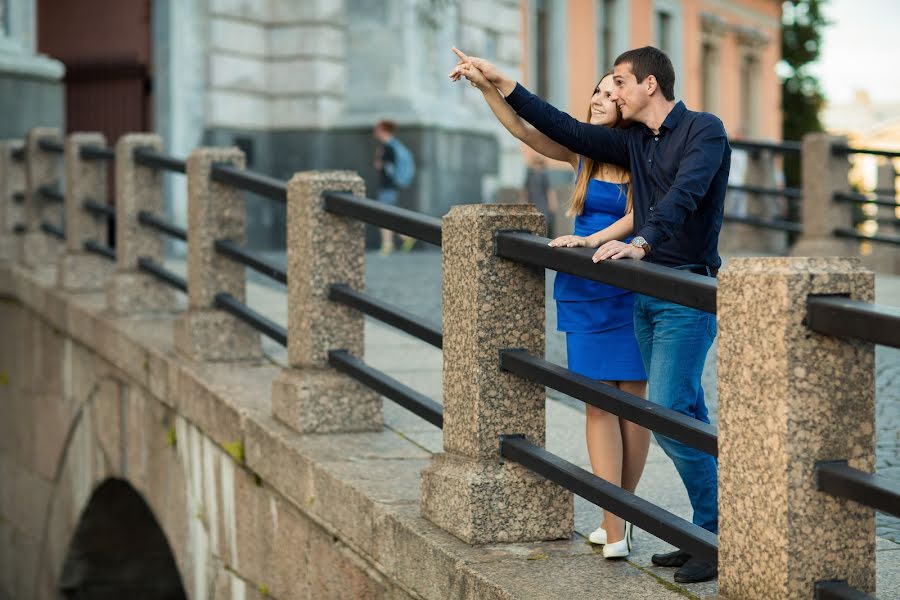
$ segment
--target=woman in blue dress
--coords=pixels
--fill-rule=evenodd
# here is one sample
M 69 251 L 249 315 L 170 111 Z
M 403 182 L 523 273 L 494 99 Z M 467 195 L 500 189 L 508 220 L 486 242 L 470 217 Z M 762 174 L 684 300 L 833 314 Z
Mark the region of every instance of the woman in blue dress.
M 646 375 L 635 337 L 633 325 L 633 294 L 629 291 L 558 272 L 554 284 L 554 298 L 557 304 L 558 330 L 566 332 L 568 365 L 570 370 L 641 397 L 646 395 Z M 575 154 L 529 126 L 518 117 L 499 92 L 476 67 L 461 61 L 451 74 L 451 79 L 465 78 L 482 92 L 493 113 L 509 132 L 541 155 L 571 164 L 577 175 L 571 206 L 566 214 L 575 217 L 574 234 L 556 238 L 549 243 L 555 247 L 599 246 L 610 240 L 627 238 L 634 231 L 629 171 L 615 165 L 602 164 Z M 633 493 L 643 470 L 649 446 L 649 430 L 587 404 L 586 427 L 587 448 L 594 474 Z M 631 550 L 631 526 L 613 514 L 604 510 L 604 521 L 589 537 L 591 542 L 603 545 L 603 555 L 608 558 L 624 558 Z M 595 125 L 614 127 L 623 125 L 616 104 L 609 99 L 614 86 L 610 71 L 599 81 L 592 94 L 587 121 Z

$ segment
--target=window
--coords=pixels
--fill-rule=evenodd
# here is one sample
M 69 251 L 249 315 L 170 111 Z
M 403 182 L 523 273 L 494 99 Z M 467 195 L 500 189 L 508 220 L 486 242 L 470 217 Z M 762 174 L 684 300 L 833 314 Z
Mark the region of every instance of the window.
M 759 60 L 753 53 L 747 53 L 741 58 L 740 73 L 740 107 L 741 125 L 746 135 L 751 136 L 757 135 L 757 114 L 759 67 Z
M 656 43 L 658 48 L 670 56 L 672 52 L 672 16 L 670 12 L 662 10 L 656 11 Z
M 616 56 L 614 53 L 615 32 L 616 0 L 599 0 L 596 7 L 598 16 L 597 23 L 597 66 L 598 76 L 603 73 L 612 68 L 612 64 Z
M 707 41 L 702 44 L 701 51 L 701 92 L 702 110 L 709 112 L 715 112 L 717 108 L 718 82 L 718 48 L 711 42 Z
M 534 13 L 535 27 L 534 47 L 535 69 L 535 86 L 536 94 L 543 98 L 548 98 L 550 90 L 549 72 L 550 66 L 550 12 L 546 2 L 542 0 L 536 0 Z

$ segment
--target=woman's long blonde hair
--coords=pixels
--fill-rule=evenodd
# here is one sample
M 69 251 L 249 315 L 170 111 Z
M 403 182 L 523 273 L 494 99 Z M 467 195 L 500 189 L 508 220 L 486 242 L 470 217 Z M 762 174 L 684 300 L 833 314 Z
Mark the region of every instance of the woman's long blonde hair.
M 583 212 L 586 194 L 590 180 L 596 177 L 605 181 L 613 180 L 627 185 L 626 200 L 626 213 L 631 212 L 633 205 L 633 187 L 631 183 L 630 172 L 625 168 L 615 165 L 600 162 L 583 156 L 581 167 L 578 172 L 570 206 L 566 212 L 567 216 L 573 217 L 579 215 Z M 617 106 L 616 110 L 618 117 L 613 127 L 620 127 L 625 126 Z M 598 82 L 594 89 L 595 91 L 606 77 L 612 76 L 613 72 L 609 70 Z M 586 121 L 590 123 L 591 109 L 589 104 Z

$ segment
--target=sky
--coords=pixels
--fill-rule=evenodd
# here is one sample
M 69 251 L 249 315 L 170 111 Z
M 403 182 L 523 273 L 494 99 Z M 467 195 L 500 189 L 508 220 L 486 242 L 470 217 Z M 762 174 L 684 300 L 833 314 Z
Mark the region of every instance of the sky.
M 835 104 L 850 103 L 853 99 L 855 90 L 860 89 L 867 91 L 875 103 L 900 103 L 900 48 L 898 26 L 900 22 L 900 0 L 829 0 L 824 9 L 827 16 L 834 23 L 825 30 L 821 55 L 814 71 L 819 77 L 829 102 Z

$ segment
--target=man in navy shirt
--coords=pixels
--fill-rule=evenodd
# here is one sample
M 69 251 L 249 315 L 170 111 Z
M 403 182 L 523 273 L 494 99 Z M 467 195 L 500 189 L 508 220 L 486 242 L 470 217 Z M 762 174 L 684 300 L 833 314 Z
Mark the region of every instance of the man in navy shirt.
M 691 111 L 674 98 L 675 73 L 669 58 L 657 48 L 645 47 L 622 53 L 614 64 L 615 101 L 624 118 L 635 124 L 627 129 L 608 128 L 583 123 L 549 105 L 503 74 L 485 60 L 463 56 L 450 78 L 465 76 L 466 69 L 477 68 L 495 85 L 520 116 L 550 138 L 577 153 L 598 161 L 630 168 L 634 202 L 634 237 L 630 243 L 611 241 L 598 248 L 592 260 L 632 258 L 715 277 L 721 262 L 717 249 L 730 163 L 730 149 L 722 122 L 711 114 Z M 649 377 L 649 400 L 709 423 L 700 379 L 707 353 L 716 333 L 715 315 L 648 296 L 635 295 L 635 333 Z M 694 512 L 693 523 L 717 534 L 717 459 L 669 438 L 657 435 L 657 441 L 674 463 L 686 487 Z M 651 557 L 655 565 L 679 567 L 674 578 L 681 583 L 704 581 L 717 576 L 716 565 L 695 559 L 681 550 Z

